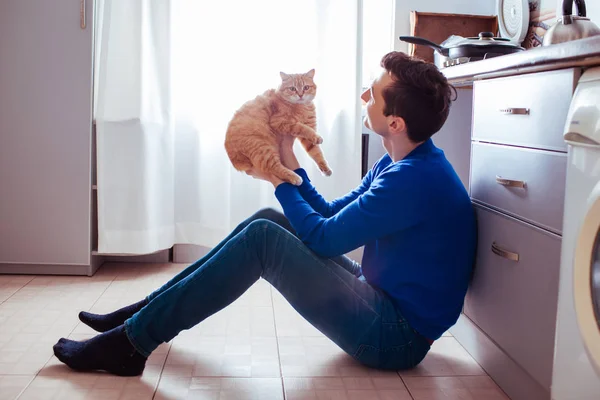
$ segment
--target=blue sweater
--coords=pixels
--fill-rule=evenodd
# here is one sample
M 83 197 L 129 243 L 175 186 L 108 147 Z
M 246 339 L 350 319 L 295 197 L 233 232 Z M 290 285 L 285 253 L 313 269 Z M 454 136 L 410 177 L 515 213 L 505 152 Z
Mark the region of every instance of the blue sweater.
M 368 283 L 386 292 L 393 300 L 410 325 L 425 337 L 435 340 L 457 321 L 462 308 L 475 255 L 476 237 L 476 222 L 470 199 L 463 185 L 442 151 L 429 139 L 400 161 L 394 162 L 386 153 L 365 176 L 360 186 L 345 196 L 328 203 L 314 188 L 303 169 L 295 171 L 304 179 L 300 187 L 287 183 L 281 184 L 274 190 L 285 214 L 303 242 L 318 255 L 325 257 L 339 256 L 364 245 L 362 272 Z

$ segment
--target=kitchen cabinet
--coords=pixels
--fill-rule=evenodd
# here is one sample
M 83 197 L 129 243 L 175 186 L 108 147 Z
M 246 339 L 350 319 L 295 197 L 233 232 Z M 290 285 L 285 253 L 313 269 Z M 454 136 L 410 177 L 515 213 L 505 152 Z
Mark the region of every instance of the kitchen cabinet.
M 471 134 L 472 122 L 470 117 L 473 103 L 473 90 L 469 87 L 457 87 L 456 99 L 451 105 L 448 117 L 444 125 L 432 138 L 435 145 L 443 151 L 446 157 L 453 167 L 468 192 L 470 185 Z
M 572 69 L 560 70 L 478 81 L 475 83 L 474 98 L 475 107 L 473 114 L 473 138 L 478 141 L 508 144 L 518 146 L 567 152 L 567 146 L 563 139 L 562 134 L 574 88 L 574 73 Z
M 551 382 L 558 285 L 558 272 L 560 264 L 560 236 L 541 229 L 485 207 L 477 205 L 476 210 L 479 228 L 477 263 L 474 279 L 465 301 L 464 314 L 544 388 L 549 391 Z
M 0 273 L 20 273 L 92 275 L 97 265 L 92 253 L 92 172 L 93 1 L 53 0 L 2 0 L 0 7 Z
M 480 142 L 472 142 L 472 187 L 471 196 L 473 200 L 486 204 L 505 213 L 542 227 L 557 234 L 561 234 L 564 205 L 564 196 L 566 173 L 567 153 L 557 152 Z
M 566 173 L 567 148 L 563 140 L 563 129 L 572 96 L 581 72 L 579 66 L 528 73 L 515 72 L 506 76 L 477 80 L 472 84 L 473 94 L 470 177 L 470 195 L 475 208 L 478 224 L 478 244 L 475 270 L 465 301 L 463 312 L 458 322 L 450 331 L 512 399 L 550 399 L 559 278 L 561 241 Z

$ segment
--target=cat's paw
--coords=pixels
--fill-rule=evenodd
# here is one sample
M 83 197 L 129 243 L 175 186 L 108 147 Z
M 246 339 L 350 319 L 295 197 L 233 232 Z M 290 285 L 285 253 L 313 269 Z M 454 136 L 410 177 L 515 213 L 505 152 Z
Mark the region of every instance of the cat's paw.
M 322 137 L 317 135 L 314 141 L 314 144 L 318 145 L 323 143 L 323 139 Z
M 292 173 L 292 175 L 286 177 L 284 180 L 296 186 L 300 186 L 302 184 L 303 180 L 300 176 L 294 173 Z

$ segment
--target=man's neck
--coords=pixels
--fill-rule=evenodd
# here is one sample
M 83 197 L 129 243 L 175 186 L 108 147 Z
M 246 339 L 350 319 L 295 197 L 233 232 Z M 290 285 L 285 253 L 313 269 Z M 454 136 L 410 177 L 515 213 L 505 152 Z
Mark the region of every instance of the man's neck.
M 382 137 L 383 145 L 393 162 L 395 162 L 403 159 L 423 142 L 417 143 L 412 142 L 405 136 L 392 136 L 390 137 Z

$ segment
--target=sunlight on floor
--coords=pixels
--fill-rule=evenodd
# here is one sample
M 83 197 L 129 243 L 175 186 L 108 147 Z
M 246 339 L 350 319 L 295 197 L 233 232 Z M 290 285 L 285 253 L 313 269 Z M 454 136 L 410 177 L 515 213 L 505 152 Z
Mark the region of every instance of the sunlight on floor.
M 508 398 L 453 337 L 448 334 L 436 341 L 430 353 L 418 367 L 410 371 L 384 372 L 362 367 L 303 319 L 276 290 L 263 280 L 258 282 L 231 306 L 162 346 L 151 356 L 142 377 L 128 378 L 115 377 L 102 373 L 77 373 L 67 368 L 52 355 L 52 346 L 61 336 L 82 340 L 94 335 L 93 330 L 77 321 L 78 311 L 107 312 L 139 300 L 186 266 L 179 264 L 106 264 L 92 277 L 28 276 L 0 276 L 0 400 L 51 399 L 260 399 L 411 400 L 449 399 L 498 400 Z

